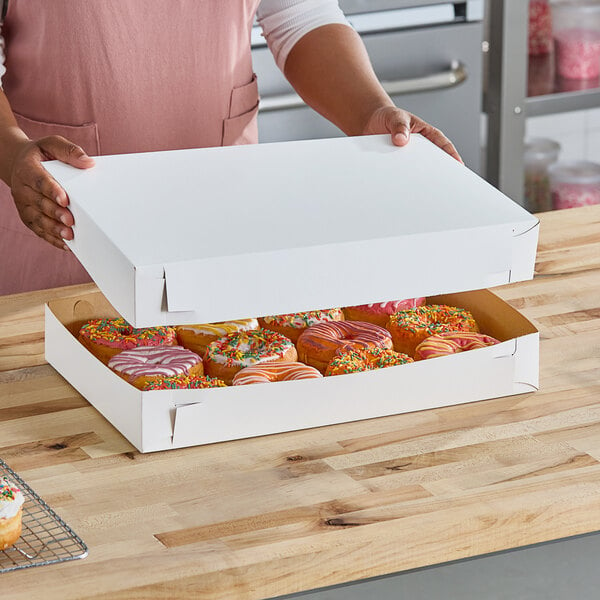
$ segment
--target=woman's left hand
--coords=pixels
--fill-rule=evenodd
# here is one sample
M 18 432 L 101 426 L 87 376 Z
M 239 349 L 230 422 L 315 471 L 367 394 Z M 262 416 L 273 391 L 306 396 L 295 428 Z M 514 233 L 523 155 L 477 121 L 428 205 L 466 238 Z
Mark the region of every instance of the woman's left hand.
M 365 135 L 390 133 L 394 144 L 398 146 L 403 146 L 407 144 L 411 133 L 421 134 L 461 163 L 463 162 L 452 142 L 439 130 L 416 116 L 402 109 L 392 106 L 385 106 L 375 110 L 369 119 L 363 133 Z

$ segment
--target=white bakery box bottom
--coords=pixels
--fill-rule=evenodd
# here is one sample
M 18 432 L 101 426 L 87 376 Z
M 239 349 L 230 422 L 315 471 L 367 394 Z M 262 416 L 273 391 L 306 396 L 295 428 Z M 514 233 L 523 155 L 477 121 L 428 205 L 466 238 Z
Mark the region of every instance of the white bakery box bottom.
M 84 322 L 93 318 L 117 317 L 117 313 L 101 293 L 55 300 L 46 305 L 46 360 L 142 453 L 258 436 L 465 403 L 533 391 L 538 388 L 539 368 L 539 334 L 533 325 L 518 312 L 487 289 L 427 298 L 430 304 L 446 304 L 466 308 L 472 312 L 482 332 L 497 338 L 502 343 L 481 349 L 374 371 L 317 379 L 198 390 L 162 390 L 142 392 L 113 373 L 77 341 L 77 332 Z

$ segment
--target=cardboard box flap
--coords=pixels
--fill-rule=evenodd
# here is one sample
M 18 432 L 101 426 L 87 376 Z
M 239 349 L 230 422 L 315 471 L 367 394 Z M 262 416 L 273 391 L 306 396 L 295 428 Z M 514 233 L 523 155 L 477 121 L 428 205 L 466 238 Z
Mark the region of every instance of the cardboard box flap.
M 273 314 L 481 288 L 532 277 L 537 236 L 536 219 L 490 185 L 422 137 L 415 135 L 406 148 L 395 148 L 386 135 L 98 157 L 96 168 L 83 172 L 54 162 L 44 163 L 69 193 L 76 221 L 74 251 L 92 275 L 103 272 L 97 282 L 112 304 L 136 326 L 164 323 L 204 322 L 256 315 Z M 134 292 L 128 280 L 107 276 L 113 266 L 116 273 L 132 273 Z M 104 245 L 111 245 L 118 251 L 105 253 Z

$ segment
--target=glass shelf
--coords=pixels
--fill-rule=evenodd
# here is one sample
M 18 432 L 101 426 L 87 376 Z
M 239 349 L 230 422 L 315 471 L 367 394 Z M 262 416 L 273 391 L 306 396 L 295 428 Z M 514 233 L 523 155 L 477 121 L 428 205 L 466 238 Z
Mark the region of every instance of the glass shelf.
M 559 77 L 555 74 L 554 59 L 552 54 L 536 56 L 530 56 L 528 64 L 528 96 L 525 101 L 525 111 L 527 116 L 536 116 L 578 110 L 582 110 L 600 107 L 600 78 L 589 80 L 568 79 Z

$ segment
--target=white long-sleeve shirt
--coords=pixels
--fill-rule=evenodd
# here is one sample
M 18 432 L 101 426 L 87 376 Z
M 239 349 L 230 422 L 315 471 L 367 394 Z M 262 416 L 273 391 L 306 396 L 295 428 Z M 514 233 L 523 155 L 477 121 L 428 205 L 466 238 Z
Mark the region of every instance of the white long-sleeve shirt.
M 257 19 L 262 29 L 268 45 L 274 56 L 278 66 L 282 71 L 289 53 L 298 40 L 311 30 L 326 24 L 337 23 L 349 25 L 342 12 L 336 0 L 261 0 L 257 13 Z M 0 32 L 0 81 L 6 70 L 4 63 L 4 40 Z

